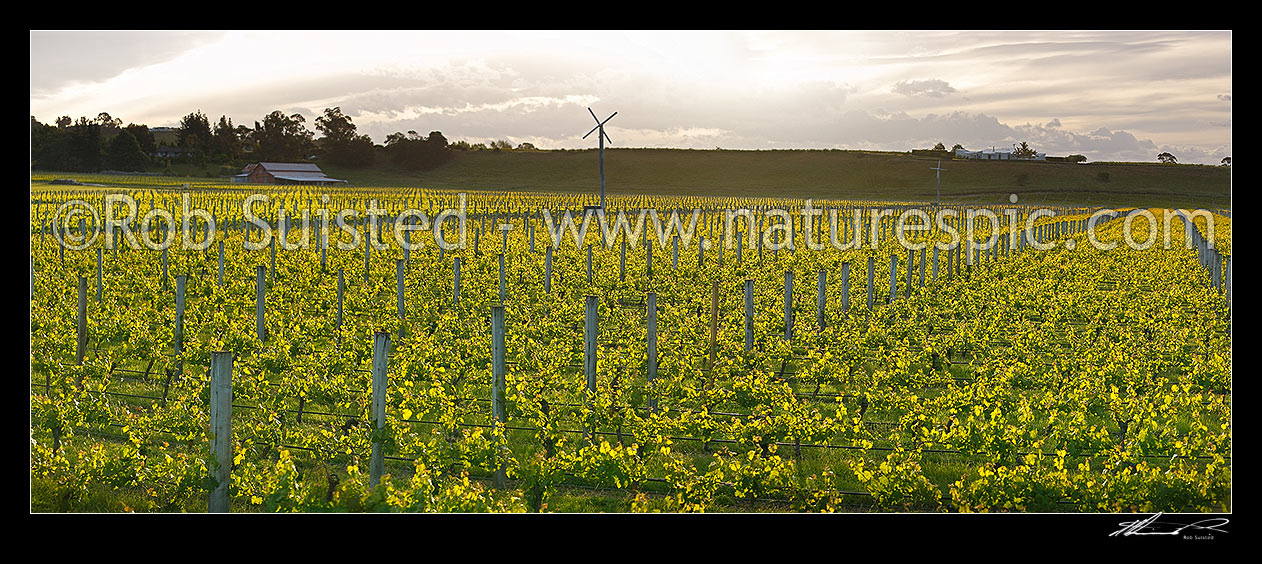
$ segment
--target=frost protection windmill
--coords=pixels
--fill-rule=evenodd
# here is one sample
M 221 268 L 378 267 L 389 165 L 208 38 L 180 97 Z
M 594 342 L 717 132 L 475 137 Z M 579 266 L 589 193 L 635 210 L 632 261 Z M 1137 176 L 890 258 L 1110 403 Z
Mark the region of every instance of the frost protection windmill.
M 937 186 L 937 205 L 941 206 L 940 186 L 941 184 L 941 172 L 945 171 L 946 169 L 941 168 L 941 162 L 942 161 L 938 160 L 937 167 L 931 167 L 931 170 L 936 170 Z
M 581 138 L 586 139 L 591 133 L 599 130 L 598 138 L 599 142 L 600 168 L 600 194 L 601 198 L 600 203 L 600 209 L 604 209 L 605 205 L 605 182 L 603 153 L 605 140 L 609 140 L 611 145 L 612 142 L 604 132 L 603 125 L 617 115 L 616 111 L 603 121 L 599 120 L 594 112 L 589 106 L 589 112 L 598 125 Z

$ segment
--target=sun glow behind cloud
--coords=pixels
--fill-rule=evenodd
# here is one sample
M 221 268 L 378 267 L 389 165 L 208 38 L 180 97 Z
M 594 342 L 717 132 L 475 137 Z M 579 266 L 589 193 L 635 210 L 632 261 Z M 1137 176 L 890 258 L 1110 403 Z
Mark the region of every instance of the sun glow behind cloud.
M 61 115 L 94 116 L 103 110 L 128 122 L 175 126 L 183 115 L 199 109 L 215 120 L 221 113 L 247 126 L 273 110 L 303 113 L 310 123 L 323 108 L 339 106 L 377 143 L 394 131 L 442 131 L 449 139 L 529 141 L 541 147 L 587 147 L 581 137 L 591 125 L 589 106 L 603 116 L 619 111 L 611 126 L 624 129 L 617 145 L 746 148 L 829 147 L 907 150 L 924 141 L 971 146 L 1003 145 L 1016 136 L 1038 134 L 1051 144 L 1077 131 L 1077 142 L 1040 147 L 1050 152 L 1087 151 L 1089 158 L 1153 160 L 1156 146 L 1192 151 L 1179 162 L 1213 162 L 1231 151 L 1231 32 L 844 32 L 612 31 L 212 32 L 167 57 L 141 58 L 111 74 L 56 76 L 56 68 L 82 68 L 81 59 L 119 60 L 107 40 L 94 49 L 58 50 L 58 40 L 76 32 L 32 32 L 31 115 L 47 123 Z M 1116 140 L 1092 148 L 1090 131 L 1128 132 L 1137 142 L 1123 149 Z M 142 32 L 118 32 L 118 39 L 147 39 Z M 1061 127 L 1039 129 L 1056 118 Z

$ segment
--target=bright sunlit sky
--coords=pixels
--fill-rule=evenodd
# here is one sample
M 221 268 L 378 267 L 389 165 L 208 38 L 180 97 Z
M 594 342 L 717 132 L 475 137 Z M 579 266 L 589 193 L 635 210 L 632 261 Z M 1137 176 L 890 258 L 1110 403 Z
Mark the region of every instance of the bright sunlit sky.
M 731 149 L 830 148 L 904 151 L 958 143 L 969 149 L 1004 148 L 1021 141 L 1051 155 L 1083 154 L 1091 160 L 1157 161 L 1156 154 L 1169 150 L 1182 163 L 1216 164 L 1231 153 L 1232 35 L 1230 31 L 1015 32 L 881 31 L 534 31 L 282 32 L 31 31 L 31 115 L 47 124 L 62 115 L 94 117 L 105 111 L 127 123 L 177 127 L 181 117 L 199 109 L 214 122 L 222 115 L 249 126 L 273 110 L 305 115 L 309 129 L 324 108 L 337 106 L 378 144 L 391 132 L 442 132 L 449 140 L 529 142 L 543 149 L 595 147 L 590 106 L 601 119 L 618 112 L 605 128 L 615 147 L 727 148 Z

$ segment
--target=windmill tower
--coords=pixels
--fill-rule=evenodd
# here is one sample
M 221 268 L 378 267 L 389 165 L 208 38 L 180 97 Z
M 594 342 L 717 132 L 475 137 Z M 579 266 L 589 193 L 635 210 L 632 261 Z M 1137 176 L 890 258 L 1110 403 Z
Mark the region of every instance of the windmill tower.
M 605 205 L 605 185 L 604 162 L 604 144 L 607 139 L 612 145 L 612 142 L 604 132 L 603 125 L 617 115 L 616 111 L 603 121 L 599 120 L 594 112 L 589 106 L 589 112 L 597 123 L 595 127 L 581 138 L 585 139 L 593 132 L 598 131 L 600 168 L 600 209 L 604 209 Z
M 941 206 L 940 188 L 941 182 L 941 172 L 945 171 L 946 169 L 941 168 L 941 162 L 942 161 L 938 160 L 937 167 L 931 167 L 931 170 L 936 170 L 937 184 L 937 205 Z

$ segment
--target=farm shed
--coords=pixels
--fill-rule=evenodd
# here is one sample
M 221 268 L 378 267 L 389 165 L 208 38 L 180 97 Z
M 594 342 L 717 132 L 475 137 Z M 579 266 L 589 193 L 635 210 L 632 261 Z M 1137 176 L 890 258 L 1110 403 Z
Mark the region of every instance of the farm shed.
M 233 182 L 244 183 L 269 184 L 347 184 L 346 180 L 330 178 L 315 164 L 305 163 L 291 163 L 261 162 L 247 165 L 240 174 L 233 177 Z

